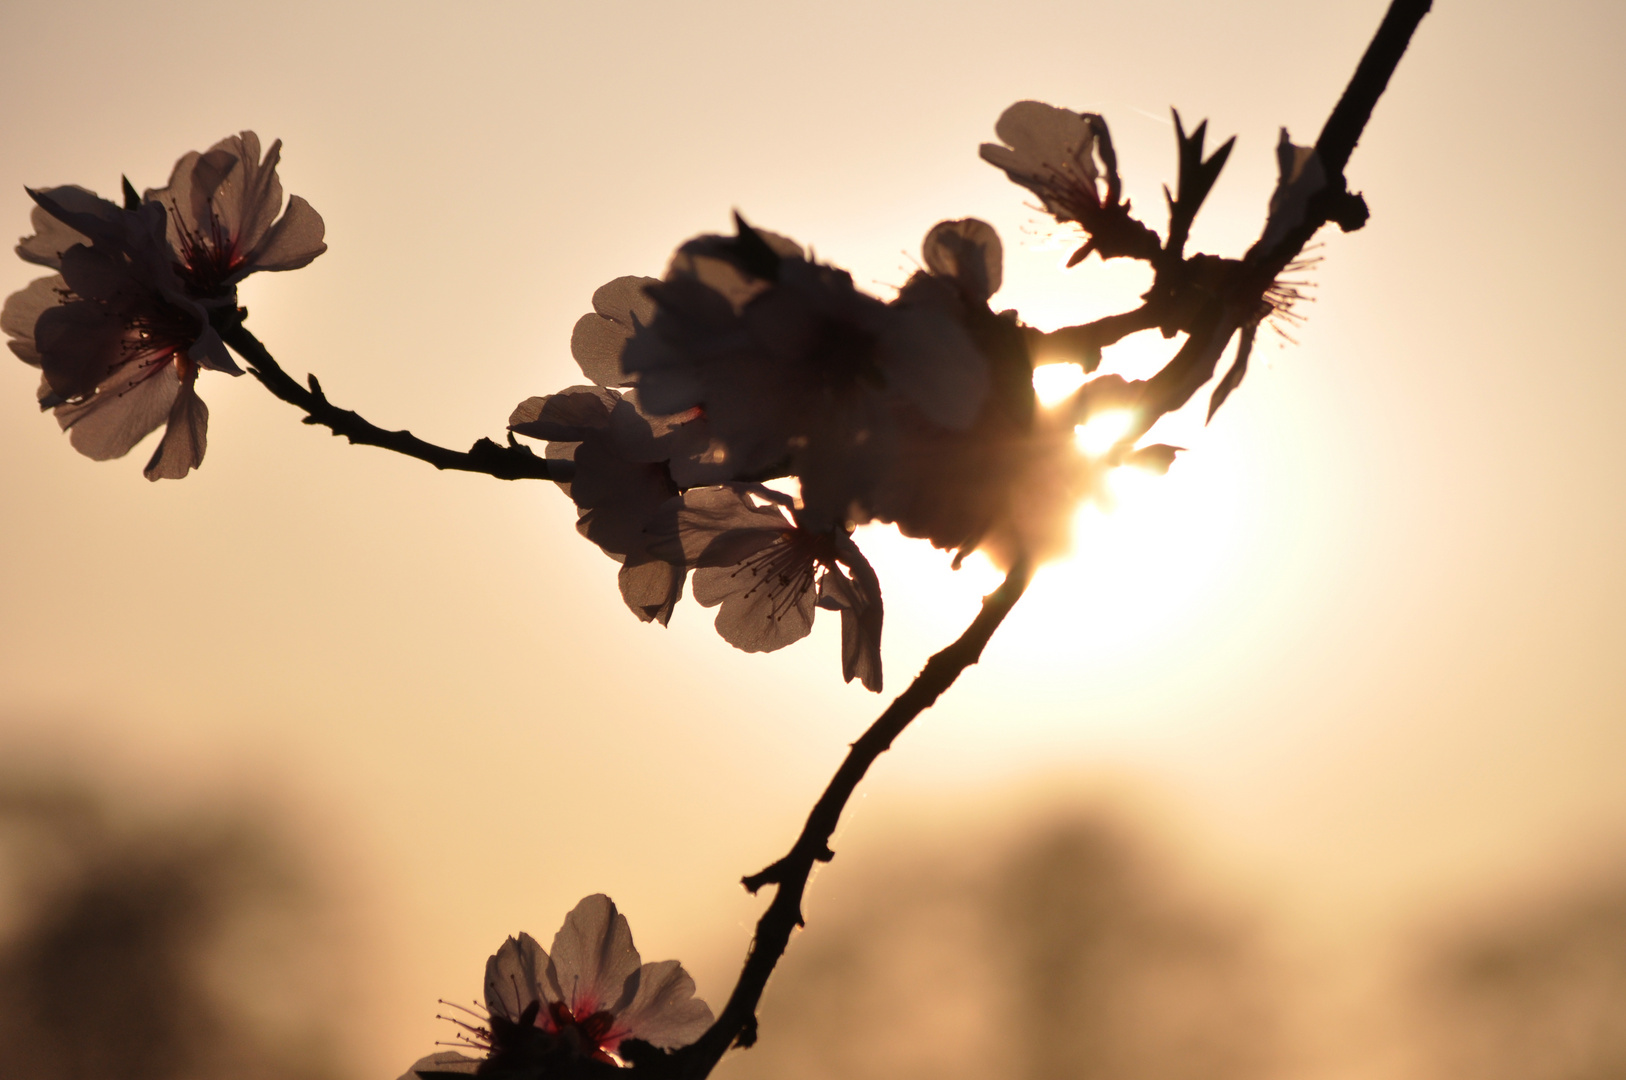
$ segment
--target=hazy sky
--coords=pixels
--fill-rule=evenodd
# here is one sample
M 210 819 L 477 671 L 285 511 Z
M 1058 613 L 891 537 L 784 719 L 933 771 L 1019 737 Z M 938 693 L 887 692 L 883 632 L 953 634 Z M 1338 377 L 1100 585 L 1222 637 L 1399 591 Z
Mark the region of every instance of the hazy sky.
M 1426 20 L 1347 170 L 1373 211 L 1366 231 L 1323 234 L 1315 301 L 1294 345 L 1268 347 L 1213 427 L 1177 426 L 1173 438 L 1191 448 L 1157 491 L 1038 582 L 976 669 L 880 765 L 841 840 L 878 836 L 931 806 L 1006 808 L 1126 785 L 1159 805 L 1205 859 L 1270 891 L 1308 924 L 1384 928 L 1626 852 L 1623 490 L 1621 259 L 1626 8 L 1606 2 L 1446 2 Z M 1168 106 L 1239 143 L 1194 233 L 1194 249 L 1238 255 L 1260 230 L 1280 125 L 1311 142 L 1386 6 L 1383 2 L 833 3 L 747 3 L 130 5 L 6 5 L 0 235 L 27 232 L 26 185 L 160 186 L 176 157 L 245 127 L 284 141 L 282 182 L 325 216 L 330 250 L 308 269 L 249 281 L 250 326 L 292 373 L 317 372 L 336 403 L 452 446 L 499 433 L 517 401 L 580 381 L 567 342 L 595 287 L 619 274 L 658 274 L 677 242 L 728 226 L 730 210 L 801 240 L 879 293 L 902 282 L 934 221 L 976 214 L 999 227 L 1008 252 L 1002 305 L 1047 328 L 1128 306 L 1145 283 L 1134 268 L 1060 265 L 1072 248 L 976 150 L 1005 106 L 1025 97 L 1104 113 L 1130 194 L 1154 225 L 1175 164 Z M 440 1036 L 433 999 L 476 994 L 482 960 L 511 931 L 550 935 L 577 897 L 603 889 L 627 910 L 647 959 L 740 945 L 758 907 L 734 883 L 780 853 L 840 755 L 885 702 L 840 682 L 833 626 L 770 658 L 735 653 L 688 602 L 665 631 L 640 624 L 619 603 L 612 563 L 573 531 L 573 507 L 552 486 L 451 474 L 314 431 L 251 380 L 207 374 L 199 385 L 212 417 L 207 462 L 184 482 L 145 482 L 145 448 L 110 464 L 82 459 L 33 404 L 36 372 L 0 362 L 0 753 L 70 760 L 165 801 L 246 791 L 286 806 L 328 843 L 370 915 L 356 946 L 373 967 L 358 1024 L 358 1067 L 390 1077 Z M 865 536 L 888 594 L 886 665 L 893 690 L 970 618 L 985 579 L 894 538 Z M 702 993 L 726 997 L 729 966 L 701 963 Z M 1123 364 L 1173 352 L 1156 339 L 1123 349 Z M 15 260 L 0 275 L 8 293 L 38 274 Z

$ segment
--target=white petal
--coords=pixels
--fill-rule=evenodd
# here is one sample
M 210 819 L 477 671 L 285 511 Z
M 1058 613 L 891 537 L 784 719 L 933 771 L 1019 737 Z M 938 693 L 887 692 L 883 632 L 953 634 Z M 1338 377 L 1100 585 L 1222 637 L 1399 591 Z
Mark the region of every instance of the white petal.
M 114 378 L 84 403 L 59 406 L 55 413 L 61 426 L 70 430 L 70 443 L 81 453 L 96 460 L 106 460 L 122 456 L 166 420 L 182 387 L 172 363 L 166 363 L 161 370 L 129 383 Z
M 578 1018 L 600 1011 L 620 1012 L 629 1002 L 637 987 L 628 983 L 641 966 L 625 917 L 619 914 L 613 902 L 601 893 L 584 898 L 568 916 L 554 940 L 542 990 L 549 1001 L 563 1001 Z
M 1002 245 L 997 233 L 990 224 L 974 218 L 939 222 L 927 235 L 923 243 L 923 254 L 927 267 L 935 274 L 954 279 L 969 294 L 986 302 L 1002 285 Z
M 758 559 L 747 564 L 699 568 L 693 573 L 692 592 L 695 600 L 703 606 L 721 605 L 714 625 L 719 635 L 736 648 L 749 652 L 773 652 L 809 635 L 818 598 L 814 583 L 815 569 L 811 560 L 780 568 L 770 560 Z
M 659 282 L 649 277 L 623 276 L 603 285 L 593 295 L 594 312 L 582 316 L 575 325 L 571 341 L 571 353 L 586 376 L 601 386 L 628 386 L 633 382 L 622 367 L 621 354 L 627 342 L 639 328 L 649 326 L 655 317 L 656 305 L 646 290 Z
M 249 256 L 243 274 L 252 270 L 281 271 L 296 269 L 307 265 L 326 250 L 324 220 L 304 198 L 294 195 L 289 197 L 287 207 L 281 218 L 269 230 L 260 244 Z
M 143 472 L 150 481 L 184 478 L 190 470 L 200 465 L 205 453 L 208 412 L 206 405 L 196 394 L 192 380 L 187 380 L 177 396 L 169 414 L 164 435 Z
M 539 1000 L 542 975 L 548 965 L 549 957 L 529 934 L 521 933 L 518 939 L 511 937 L 488 960 L 485 977 L 485 998 L 488 1011 L 517 1023 L 525 1010 L 533 1003 Z
M 694 997 L 695 982 L 676 959 L 643 965 L 639 973 L 637 992 L 631 1003 L 619 1016 L 616 1027 L 619 1037 L 640 1039 L 662 1049 L 669 1049 L 691 1044 L 714 1022 L 712 1012 L 704 1001 Z
M 35 326 L 42 312 L 62 302 L 61 290 L 65 288 L 65 283 L 60 274 L 35 280 L 22 290 L 8 296 L 0 313 L 0 329 L 13 339 L 10 343 L 13 352 L 30 365 L 40 367 L 42 362 L 35 343 Z

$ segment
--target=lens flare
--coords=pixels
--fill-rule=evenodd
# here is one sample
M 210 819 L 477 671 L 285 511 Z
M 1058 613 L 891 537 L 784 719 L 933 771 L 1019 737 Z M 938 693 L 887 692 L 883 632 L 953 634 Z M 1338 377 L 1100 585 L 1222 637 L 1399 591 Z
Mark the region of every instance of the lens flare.
M 1131 410 L 1120 409 L 1104 412 L 1090 418 L 1086 423 L 1075 428 L 1075 436 L 1079 449 L 1088 456 L 1097 457 L 1107 453 L 1129 431 L 1134 418 Z
M 1040 404 L 1047 407 L 1056 405 L 1065 399 L 1082 385 L 1086 378 L 1083 368 L 1076 363 L 1045 363 L 1034 368 L 1032 379 L 1035 394 Z

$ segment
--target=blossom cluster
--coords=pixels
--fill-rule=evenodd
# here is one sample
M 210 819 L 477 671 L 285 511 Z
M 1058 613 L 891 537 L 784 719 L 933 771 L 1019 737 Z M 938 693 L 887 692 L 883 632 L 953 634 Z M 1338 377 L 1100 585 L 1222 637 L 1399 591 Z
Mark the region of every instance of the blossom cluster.
M 1137 444 L 1159 416 L 1183 405 L 1212 375 L 1231 339 L 1241 333 L 1236 359 L 1213 393 L 1210 414 L 1241 381 L 1257 325 L 1298 295 L 1273 280 L 1274 253 L 1299 232 L 1330 184 L 1316 152 L 1281 138 L 1279 181 L 1262 238 L 1241 261 L 1182 254 L 1187 228 L 1231 146 L 1203 160 L 1201 126 L 1188 138 L 1175 116 L 1181 161 L 1167 239 L 1135 218 L 1123 193 L 1109 130 L 1102 117 L 1026 100 L 1005 110 L 981 156 L 1039 197 L 1044 211 L 1087 238 L 1074 257 L 1141 258 L 1156 271 L 1143 305 L 1114 336 L 1095 324 L 1043 333 L 990 303 L 1002 284 L 1003 248 L 994 228 L 978 219 L 943 220 L 924 237 L 920 267 L 886 300 L 859 289 L 847 271 L 815 259 L 797 242 L 736 219 L 734 235 L 700 235 L 677 248 L 662 278 L 619 277 L 600 288 L 572 334 L 571 351 L 589 383 L 523 401 L 509 416 L 510 433 L 544 441 L 551 474 L 577 505 L 579 531 L 620 564 L 619 591 L 638 618 L 666 625 L 687 584 L 725 639 L 743 651 L 774 651 L 809 635 L 817 610 L 840 612 L 843 678 L 881 690 L 881 583 L 853 537 L 858 526 L 878 521 L 962 557 L 980 549 L 998 566 L 1033 565 L 1068 551 L 1073 509 L 1123 463 L 1167 470 L 1177 448 Z M 283 203 L 276 142 L 264 155 L 252 131 L 180 158 L 166 187 L 138 195 L 126 180 L 122 206 L 72 185 L 34 191 L 33 232 L 16 248 L 21 258 L 56 271 L 8 298 L 0 319 L 14 353 L 43 373 L 38 397 L 86 456 L 116 458 L 161 426 L 165 431 L 144 471 L 150 479 L 183 477 L 203 459 L 208 413 L 195 388 L 202 369 L 241 374 L 220 334 L 241 327 L 236 285 L 253 271 L 301 268 L 325 250 L 323 219 L 298 195 Z M 1150 327 L 1187 340 L 1163 371 L 1143 382 L 1096 374 L 1058 403 L 1040 403 L 1033 389 L 1035 345 L 1094 374 L 1104 344 Z M 1086 453 L 1074 435 L 1082 423 L 1111 410 L 1131 417 L 1114 446 Z
M 195 387 L 201 369 L 241 374 L 212 321 L 222 312 L 236 313 L 236 285 L 251 272 L 304 267 L 325 250 L 323 220 L 305 200 L 291 195 L 284 211 L 277 172 L 281 142 L 274 142 L 262 159 L 258 136 L 247 131 L 220 141 L 206 153 L 190 152 L 177 161 L 167 186 L 138 196 L 126 180 L 122 206 L 75 185 L 32 191 L 34 234 L 22 239 L 16 253 L 25 260 L 56 271 L 7 298 L 0 321 L 15 355 L 43 372 L 38 397 L 42 409 L 51 409 L 77 451 L 98 460 L 120 457 L 161 425 L 166 431 L 143 471 L 149 479 L 182 478 L 204 458 L 208 412 Z
M 1197 284 L 1181 255 L 1130 214 L 1103 118 L 1031 101 L 1007 109 L 982 156 L 1040 197 L 1046 212 L 1088 234 L 1078 255 L 1143 258 L 1167 273 L 1165 311 L 1146 323 L 1200 339 L 1186 393 L 1108 375 L 1087 380 L 1059 404 L 1041 404 L 1033 392 L 1034 345 L 1048 336 L 990 305 L 1003 277 L 1003 251 L 996 231 L 980 219 L 943 220 L 924 237 L 921 266 L 887 301 L 856 288 L 849 272 L 814 259 L 792 240 L 737 220 L 734 236 L 702 235 L 677 248 L 662 278 L 621 277 L 599 288 L 572 336 L 572 353 L 590 384 L 526 400 L 510 416 L 510 431 L 546 441 L 548 456 L 574 466 L 564 487 L 579 508 L 578 529 L 619 563 L 622 598 L 641 619 L 666 624 L 691 573 L 695 600 L 719 608 L 715 626 L 727 641 L 746 651 L 772 651 L 808 635 L 817 608 L 841 611 L 843 676 L 880 690 L 882 605 L 878 579 L 851 537 L 857 526 L 878 521 L 962 557 L 980 549 L 998 566 L 1042 562 L 1068 551 L 1073 510 L 1119 464 L 1167 470 L 1177 448 L 1134 445 L 1160 414 L 1180 405 L 1208 376 L 1233 334 L 1244 330 L 1244 347 L 1215 404 L 1241 379 L 1253 327 L 1269 312 L 1260 289 L 1239 288 L 1206 323 L 1195 314 L 1225 274 L 1243 265 L 1203 256 L 1208 278 Z M 1296 226 L 1322 178 L 1311 151 L 1290 148 L 1265 235 L 1270 241 Z M 1083 453 L 1074 433 L 1094 415 L 1122 409 L 1134 417 L 1124 438 L 1105 453 Z M 1068 357 L 1093 373 L 1100 347 Z

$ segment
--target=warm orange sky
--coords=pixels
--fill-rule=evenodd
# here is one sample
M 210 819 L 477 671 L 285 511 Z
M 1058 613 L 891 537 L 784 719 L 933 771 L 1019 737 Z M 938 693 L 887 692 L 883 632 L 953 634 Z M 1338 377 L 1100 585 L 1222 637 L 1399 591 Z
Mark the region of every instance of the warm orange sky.
M 1215 861 L 1270 886 L 1307 922 L 1373 928 L 1626 850 L 1623 504 L 1619 299 L 1626 9 L 1602 2 L 1437 4 L 1348 169 L 1374 213 L 1366 231 L 1324 236 L 1316 299 L 1294 347 L 1267 349 L 1211 429 L 1188 424 L 1157 515 L 1174 530 L 1158 542 L 1104 542 L 1113 562 L 1043 576 L 974 672 L 880 766 L 846 835 L 882 834 L 913 807 L 986 798 L 998 806 L 1116 779 L 1155 794 Z M 730 209 L 802 241 L 879 292 L 902 281 L 929 225 L 973 214 L 999 227 L 1008 251 L 1002 305 L 1048 327 L 1127 306 L 1141 279 L 1093 259 L 1071 272 L 1020 190 L 976 156 L 1003 107 L 1024 97 L 1105 113 L 1132 198 L 1154 224 L 1174 160 L 1167 106 L 1239 144 L 1195 231 L 1193 248 L 1238 255 L 1259 232 L 1279 125 L 1311 142 L 1386 5 L 1152 0 L 1140 4 L 962 3 L 694 4 L 364 4 L 11 6 L 5 10 L 0 219 L 27 232 L 26 185 L 159 186 L 178 155 L 245 127 L 284 141 L 283 184 L 324 214 L 330 250 L 309 269 L 248 282 L 249 324 L 292 373 L 317 372 L 335 402 L 454 446 L 500 431 L 515 402 L 579 381 L 567 341 L 595 286 L 624 273 L 659 273 L 676 242 L 727 225 Z M 604 889 L 629 913 L 646 956 L 693 955 L 738 937 L 758 908 L 734 883 L 779 853 L 840 755 L 883 702 L 839 683 L 833 627 L 772 658 L 734 653 L 688 603 L 665 632 L 638 624 L 619 604 L 612 563 L 574 534 L 570 504 L 550 486 L 457 475 L 326 437 L 250 381 L 208 374 L 199 387 L 212 412 L 208 461 L 185 482 L 143 481 L 144 448 L 115 464 L 81 459 L 33 405 L 35 372 L 0 363 L 0 753 L 66 756 L 168 799 L 244 788 L 273 794 L 334 840 L 377 916 L 362 947 L 375 965 L 357 1067 L 391 1077 L 439 1035 L 433 999 L 474 994 L 484 956 L 510 931 L 548 935 L 578 896 Z M 878 542 L 894 689 L 971 616 L 973 588 L 917 569 L 923 553 Z M 726 996 L 728 969 L 700 968 L 704 995 Z M 7 293 L 38 275 L 15 261 L 0 276 Z

